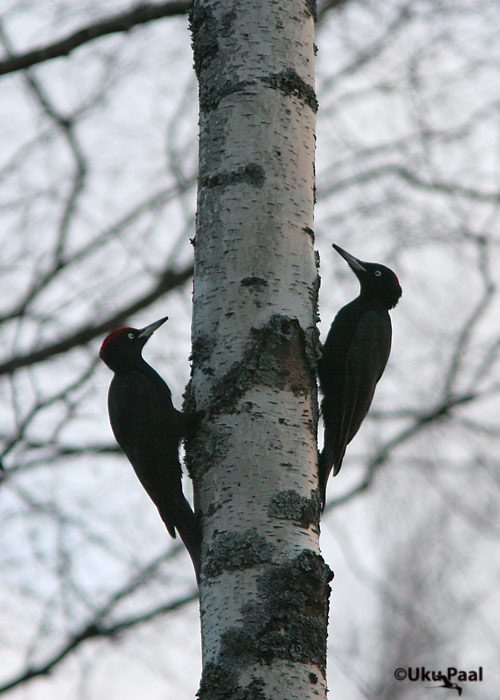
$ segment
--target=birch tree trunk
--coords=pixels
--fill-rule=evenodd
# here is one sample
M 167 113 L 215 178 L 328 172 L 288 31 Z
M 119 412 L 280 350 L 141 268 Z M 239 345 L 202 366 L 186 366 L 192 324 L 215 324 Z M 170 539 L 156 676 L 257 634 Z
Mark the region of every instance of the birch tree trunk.
M 286 700 L 326 697 L 325 664 L 330 572 L 319 552 L 320 499 L 317 484 L 316 312 L 318 281 L 313 235 L 315 122 L 314 61 L 314 1 L 299 0 L 194 0 L 191 17 L 195 69 L 199 80 L 200 136 L 198 209 L 196 234 L 193 327 L 193 373 L 186 404 L 207 410 L 203 424 L 187 453 L 195 486 L 195 504 L 202 526 L 201 614 L 203 670 L 199 700 L 230 698 Z

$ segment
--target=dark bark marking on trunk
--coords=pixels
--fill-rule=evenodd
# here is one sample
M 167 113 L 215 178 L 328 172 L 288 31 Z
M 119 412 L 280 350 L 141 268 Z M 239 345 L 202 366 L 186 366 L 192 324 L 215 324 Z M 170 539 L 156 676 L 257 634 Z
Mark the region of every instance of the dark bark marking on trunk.
M 246 277 L 240 280 L 240 285 L 248 290 L 250 297 L 257 308 L 262 308 L 263 304 L 261 297 L 262 293 L 265 292 L 269 282 L 266 279 L 254 276 Z
M 219 27 L 220 34 L 225 37 L 232 35 L 234 22 L 237 16 L 236 10 L 232 9 L 222 15 L 220 20 Z
M 284 95 L 297 97 L 306 104 L 316 113 L 318 109 L 318 103 L 314 89 L 303 80 L 293 68 L 287 68 L 278 73 L 274 73 L 261 79 L 263 83 L 281 91 Z
M 245 287 L 251 287 L 253 286 L 259 288 L 268 286 L 267 280 L 254 276 L 241 279 L 240 284 Z
M 315 235 L 313 229 L 307 226 L 306 226 L 302 228 L 303 231 L 309 235 L 311 239 L 313 244 L 314 244 L 315 240 Z
M 196 339 L 193 340 L 192 353 L 190 358 L 194 366 L 199 366 L 206 362 L 210 359 L 213 349 L 213 344 L 211 340 L 208 336 L 203 336 L 199 335 Z
M 218 34 L 218 23 L 211 9 L 194 2 L 189 13 L 189 14 L 189 26 L 191 30 L 195 72 L 199 80 L 201 73 L 211 62 L 216 56 L 219 50 L 217 38 Z
M 244 91 L 244 89 L 255 84 L 255 80 L 246 80 L 242 81 L 236 80 L 219 80 L 218 76 L 214 76 L 210 81 L 206 81 L 203 85 L 200 84 L 199 104 L 201 113 L 207 113 L 217 108 L 221 99 L 232 94 Z
M 208 430 L 201 425 L 196 434 L 195 439 L 190 441 L 189 448 L 186 452 L 185 457 L 185 463 L 188 472 L 195 481 L 199 479 L 213 467 L 219 465 L 225 458 L 225 456 L 232 443 L 233 437 L 231 432 L 220 427 L 212 428 Z M 196 464 L 196 471 L 192 468 Z
M 271 561 L 275 547 L 264 538 L 258 534 L 255 527 L 244 532 L 226 532 L 217 534 L 205 554 L 203 566 L 203 577 L 211 578 L 221 575 L 224 571 L 239 570 L 249 568 Z
M 248 389 L 260 384 L 282 389 L 289 388 L 296 396 L 305 396 L 310 392 L 311 379 L 310 374 L 315 374 L 315 365 L 312 361 L 316 350 L 307 351 L 307 334 L 303 332 L 297 320 L 276 313 L 264 327 L 251 329 L 251 340 L 241 362 L 234 363 L 230 370 L 213 386 L 213 399 L 209 409 L 211 414 L 229 414 L 242 409 L 236 406 L 239 398 L 244 396 Z
M 305 0 L 306 12 L 308 15 L 312 16 L 313 19 L 316 23 L 317 17 L 317 5 L 316 0 Z
M 199 181 L 200 186 L 208 188 L 219 186 L 225 187 L 231 185 L 237 184 L 241 182 L 245 182 L 259 188 L 263 186 L 266 178 L 265 171 L 263 167 L 256 163 L 250 163 L 233 171 L 228 170 L 224 170 L 209 177 L 202 177 Z
M 254 678 L 247 686 L 243 687 L 238 684 L 238 674 L 236 669 L 209 661 L 204 668 L 199 690 L 196 696 L 201 700 L 273 700 L 263 693 L 264 681 L 260 678 Z
M 271 500 L 268 510 L 268 514 L 271 518 L 287 520 L 295 522 L 303 528 L 308 529 L 311 524 L 319 528 L 319 523 L 322 510 L 322 501 L 319 490 L 314 490 L 310 498 L 306 498 L 299 495 L 295 490 L 286 490 L 275 495 Z
M 320 322 L 320 317 L 318 305 L 320 285 L 321 285 L 321 278 L 318 272 L 315 280 L 313 304 L 314 304 L 314 318 L 316 323 Z M 314 251 L 315 253 L 315 257 L 316 269 L 319 270 L 320 264 L 320 256 L 318 251 Z M 317 358 L 321 357 L 318 353 L 319 349 L 319 332 L 318 330 L 317 340 L 314 344 L 316 352 Z
M 327 608 L 330 589 L 329 583 L 334 575 L 320 556 L 309 550 L 305 550 L 293 560 L 267 568 L 260 578 L 258 585 L 258 600 L 242 606 L 242 623 L 225 632 L 222 637 L 221 646 L 217 661 L 209 664 L 203 674 L 200 698 L 253 697 L 237 694 L 246 690 L 236 685 L 235 674 L 246 667 L 260 663 L 271 663 L 277 660 L 285 660 L 317 666 L 324 678 L 326 671 L 326 651 L 324 643 L 327 623 Z M 233 680 L 233 696 L 224 695 L 221 681 Z
M 286 96 L 295 96 L 308 106 L 316 113 L 318 109 L 318 103 L 314 89 L 303 80 L 293 68 L 287 68 L 278 73 L 273 73 L 258 80 L 265 85 L 278 90 Z M 244 92 L 246 88 L 256 85 L 257 80 L 222 80 L 215 76 L 200 86 L 199 104 L 201 113 L 208 113 L 216 109 L 223 98 L 232 94 Z

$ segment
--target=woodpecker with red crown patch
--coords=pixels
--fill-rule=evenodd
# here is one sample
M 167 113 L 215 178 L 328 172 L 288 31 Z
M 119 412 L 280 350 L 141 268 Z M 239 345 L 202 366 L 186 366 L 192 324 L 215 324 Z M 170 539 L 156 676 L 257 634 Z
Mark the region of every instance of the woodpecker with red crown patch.
M 318 365 L 320 387 L 324 397 L 321 404 L 324 424 L 324 445 L 319 461 L 319 482 L 324 504 L 327 481 L 332 467 L 334 476 L 340 471 L 346 448 L 358 431 L 369 410 L 377 384 L 383 373 L 390 354 L 392 334 L 391 320 L 388 311 L 396 305 L 403 292 L 395 272 L 383 265 L 361 261 L 333 243 L 333 248 L 344 258 L 360 282 L 360 295 L 338 312 L 330 328 Z
M 168 319 L 165 317 L 141 329 L 126 327 L 112 332 L 103 340 L 99 356 L 114 373 L 108 392 L 108 407 L 110 422 L 115 438 L 132 465 L 138 478 L 155 505 L 170 535 L 174 538 L 176 529 L 188 550 L 193 562 L 197 577 L 199 573 L 200 533 L 198 521 L 182 492 L 182 475 L 178 452 L 180 442 L 198 415 L 179 412 L 173 405 L 169 387 L 159 375 L 142 357 L 142 349 L 150 337 Z

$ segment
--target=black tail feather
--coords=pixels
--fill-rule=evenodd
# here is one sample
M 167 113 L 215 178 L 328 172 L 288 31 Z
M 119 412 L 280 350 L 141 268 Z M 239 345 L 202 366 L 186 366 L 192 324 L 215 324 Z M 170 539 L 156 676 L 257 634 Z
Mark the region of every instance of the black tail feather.
M 167 508 L 158 508 L 161 516 L 170 535 L 175 538 L 175 531 L 176 529 L 187 550 L 192 560 L 195 571 L 197 581 L 199 584 L 201 544 L 201 531 L 198 518 L 191 508 L 185 497 L 181 493 L 176 500 L 176 504 L 169 503 Z
M 330 437 L 328 429 L 325 432 L 325 441 L 323 449 L 319 456 L 319 485 L 323 501 L 323 508 L 324 508 L 326 497 L 326 491 L 328 479 L 333 468 L 333 477 L 339 473 L 345 452 L 345 445 L 341 450 Z

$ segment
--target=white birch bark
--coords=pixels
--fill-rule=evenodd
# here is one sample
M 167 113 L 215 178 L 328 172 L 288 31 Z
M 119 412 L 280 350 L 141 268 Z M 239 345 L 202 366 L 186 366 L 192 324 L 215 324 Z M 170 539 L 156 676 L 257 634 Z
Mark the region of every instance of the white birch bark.
M 200 162 L 195 260 L 192 381 L 187 403 L 208 411 L 189 453 L 195 488 L 195 502 L 203 531 L 201 597 L 203 672 L 199 700 L 234 698 L 286 700 L 326 697 L 325 660 L 329 571 L 320 556 L 316 434 L 317 406 L 315 378 L 317 275 L 313 236 L 315 122 L 314 69 L 314 3 L 301 0 L 194 0 L 191 21 L 195 62 L 200 88 Z

